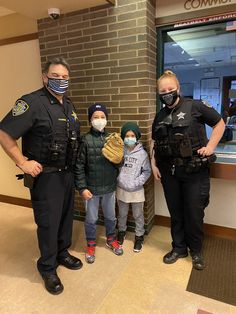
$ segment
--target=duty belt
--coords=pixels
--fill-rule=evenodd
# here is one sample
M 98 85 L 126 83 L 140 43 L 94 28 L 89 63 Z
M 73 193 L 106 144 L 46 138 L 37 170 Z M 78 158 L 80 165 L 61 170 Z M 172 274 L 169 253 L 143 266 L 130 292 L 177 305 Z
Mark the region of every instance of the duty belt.
M 174 158 L 173 160 L 173 164 L 176 166 L 184 166 L 188 164 L 189 160 L 187 160 L 180 158 Z
M 63 167 L 54 167 L 44 166 L 43 169 L 43 171 L 41 172 L 45 173 L 58 172 L 65 171 L 70 169 L 71 168 L 67 166 Z

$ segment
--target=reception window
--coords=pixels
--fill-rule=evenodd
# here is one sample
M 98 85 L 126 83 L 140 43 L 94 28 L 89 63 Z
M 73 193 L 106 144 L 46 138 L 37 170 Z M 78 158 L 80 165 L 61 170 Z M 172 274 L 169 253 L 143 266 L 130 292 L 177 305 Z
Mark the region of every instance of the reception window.
M 236 21 L 222 21 L 217 23 L 191 26 L 180 28 L 176 28 L 173 26 L 162 27 L 157 29 L 158 39 L 158 76 L 166 69 L 172 70 L 177 76 L 181 85 L 181 92 L 183 96 L 206 101 L 218 111 L 222 116 L 226 124 L 226 128 L 225 133 L 216 151 L 218 158 L 217 162 L 223 162 L 236 163 L 236 63 Z M 207 126 L 207 132 L 208 138 L 211 134 L 211 128 Z

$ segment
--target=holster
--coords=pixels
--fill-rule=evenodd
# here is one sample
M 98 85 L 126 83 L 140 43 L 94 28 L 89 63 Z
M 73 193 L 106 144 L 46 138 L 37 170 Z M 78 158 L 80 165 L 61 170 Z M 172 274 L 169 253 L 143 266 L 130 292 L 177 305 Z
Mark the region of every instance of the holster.
M 29 174 L 23 173 L 25 174 L 18 174 L 16 175 L 17 179 L 18 180 L 22 180 L 23 178 L 23 182 L 24 186 L 30 189 L 32 189 L 34 184 L 35 178 L 33 177 Z
M 34 185 L 35 177 L 34 177 L 29 174 L 24 173 L 24 178 L 23 180 L 24 186 L 30 189 L 32 189 Z
M 211 163 L 215 162 L 216 158 L 216 156 L 217 155 L 213 154 L 212 155 L 204 157 L 202 156 L 193 156 L 190 160 L 186 159 L 178 158 L 174 159 L 174 164 L 177 166 L 184 166 L 187 173 L 195 173 L 200 171 L 200 169 L 207 168 L 209 168 Z

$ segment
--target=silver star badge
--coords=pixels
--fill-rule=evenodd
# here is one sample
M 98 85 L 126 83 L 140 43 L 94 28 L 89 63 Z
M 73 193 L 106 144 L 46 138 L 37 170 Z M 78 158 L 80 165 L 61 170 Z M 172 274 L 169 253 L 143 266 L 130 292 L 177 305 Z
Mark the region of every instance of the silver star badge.
M 185 118 L 183 117 L 187 114 L 185 113 L 181 112 L 177 115 L 178 119 L 178 120 L 183 119 Z
M 73 110 L 71 115 L 74 119 L 75 122 L 78 118 L 77 115 Z

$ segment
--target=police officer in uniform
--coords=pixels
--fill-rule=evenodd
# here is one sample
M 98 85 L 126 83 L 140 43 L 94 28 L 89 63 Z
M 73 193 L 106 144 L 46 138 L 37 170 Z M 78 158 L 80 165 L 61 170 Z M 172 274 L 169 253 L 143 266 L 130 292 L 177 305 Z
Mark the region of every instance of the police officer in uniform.
M 205 265 L 202 253 L 204 208 L 209 204 L 209 191 L 210 187 L 209 170 L 209 164 L 215 160 L 214 150 L 222 136 L 225 126 L 221 116 L 210 105 L 198 100 L 187 99 L 180 96 L 180 84 L 175 74 L 171 71 L 166 71 L 159 79 L 157 83 L 159 97 L 164 106 L 155 117 L 152 128 L 152 143 L 151 148 L 152 156 L 151 163 L 154 176 L 156 180 L 161 180 L 171 220 L 172 250 L 163 257 L 163 263 L 170 264 L 176 262 L 178 258 L 182 258 L 188 256 L 188 248 L 192 257 L 193 267 L 198 270 L 204 269 Z M 205 129 L 205 123 L 213 128 L 211 136 L 208 142 Z
M 30 191 L 35 221 L 37 225 L 38 242 L 41 255 L 37 263 L 37 267 L 45 283 L 45 287 L 51 294 L 60 294 L 63 290 L 63 286 L 56 272 L 57 266 L 60 264 L 70 269 L 79 269 L 83 266 L 81 260 L 69 254 L 68 249 L 71 245 L 73 217 L 74 187 L 73 167 L 77 153 L 79 138 L 79 123 L 73 106 L 69 98 L 64 95 L 68 88 L 69 72 L 69 64 L 62 58 L 55 58 L 46 63 L 43 73 L 43 79 L 44 87 L 24 96 L 17 100 L 13 108 L 0 123 L 0 143 L 5 151 L 15 163 L 24 172 L 25 185 L 29 187 Z M 22 136 L 22 153 L 15 141 Z

